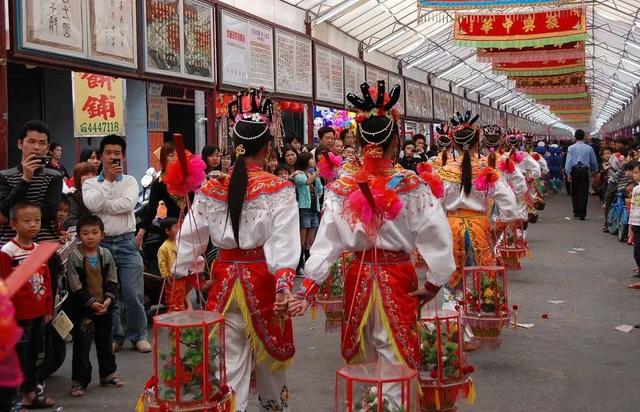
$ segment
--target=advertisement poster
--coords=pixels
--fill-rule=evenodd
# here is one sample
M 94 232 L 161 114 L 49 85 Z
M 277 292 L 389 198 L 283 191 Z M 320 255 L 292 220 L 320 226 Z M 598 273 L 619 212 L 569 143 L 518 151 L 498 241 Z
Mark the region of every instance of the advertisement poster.
M 249 87 L 249 63 L 250 59 L 248 37 L 249 24 L 248 19 L 231 14 L 223 10 L 221 13 L 222 53 L 222 66 L 221 81 L 226 84 L 243 87 Z
M 75 137 L 89 137 L 104 136 L 110 134 L 125 135 L 125 80 L 110 76 L 79 72 L 72 72 L 74 127 Z
M 180 29 L 181 23 L 180 4 L 180 0 L 145 0 L 146 56 L 145 54 L 146 68 L 147 71 L 170 75 L 175 75 L 181 73 L 181 54 Z
M 147 99 L 148 127 L 148 132 L 165 132 L 169 131 L 168 114 L 167 98 L 159 96 L 148 96 Z

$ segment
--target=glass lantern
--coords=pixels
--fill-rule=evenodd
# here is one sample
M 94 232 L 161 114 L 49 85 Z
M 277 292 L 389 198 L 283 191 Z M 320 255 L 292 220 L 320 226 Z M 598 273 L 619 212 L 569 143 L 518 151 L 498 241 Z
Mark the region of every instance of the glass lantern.
M 528 255 L 528 246 L 526 241 L 524 238 L 524 230 L 521 222 L 520 222 L 506 224 L 497 240 L 496 249 L 498 259 L 501 265 L 509 269 L 517 270 L 521 269 L 520 260 Z
M 463 325 L 469 326 L 473 332 L 474 338 L 481 343 L 499 343 L 499 337 L 502 329 L 509 323 L 511 315 L 508 303 L 506 269 L 501 266 L 477 266 L 464 268 L 463 285 L 464 296 L 462 304 L 461 316 Z
M 328 278 L 325 282 L 318 295 L 318 304 L 321 306 L 326 318 L 325 325 L 325 331 L 330 332 L 334 332 L 340 329 L 343 318 L 344 304 L 343 306 L 344 284 L 344 277 L 347 269 L 353 258 L 353 253 L 343 253 L 340 259 L 333 264 L 330 269 L 330 273 Z
M 146 411 L 196 411 L 219 412 L 227 411 L 230 407 L 233 394 L 227 385 L 226 377 L 224 349 L 225 334 L 224 327 L 224 320 L 218 313 L 207 311 L 185 311 L 166 314 L 154 317 L 154 376 L 147 386 Z
M 335 412 L 414 412 L 418 411 L 417 371 L 408 367 L 386 363 L 380 362 L 347 365 L 336 372 Z
M 457 311 L 443 310 L 424 310 L 419 326 L 420 346 L 421 351 L 420 378 L 421 391 L 420 406 L 420 412 L 455 411 L 455 405 L 459 396 L 466 397 L 472 402 L 474 395 L 468 396 L 473 387 L 470 375 L 474 370 L 473 366 L 467 364 L 464 350 L 463 335 L 460 315 Z

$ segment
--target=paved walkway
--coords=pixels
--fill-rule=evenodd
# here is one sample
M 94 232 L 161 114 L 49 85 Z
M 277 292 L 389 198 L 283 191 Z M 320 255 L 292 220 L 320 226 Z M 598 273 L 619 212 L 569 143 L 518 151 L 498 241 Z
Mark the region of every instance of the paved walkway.
M 538 224 L 531 226 L 529 237 L 533 255 L 524 264 L 523 270 L 509 273 L 509 292 L 511 303 L 520 306 L 519 322 L 534 323 L 533 329 L 508 330 L 504 332 L 502 346 L 494 351 L 479 351 L 471 355 L 471 361 L 475 366 L 477 401 L 474 407 L 467 406 L 464 401 L 459 403 L 461 411 L 487 412 L 492 411 L 639 411 L 640 404 L 640 328 L 626 334 L 613 330 L 618 324 L 640 324 L 640 293 L 627 288 L 633 264 L 631 247 L 619 243 L 615 237 L 601 233 L 601 211 L 594 197 L 590 197 L 590 214 L 585 222 L 564 219 L 571 214 L 569 197 L 556 194 L 550 198 Z M 289 375 L 292 411 L 319 412 L 333 410 L 335 369 L 342 365 L 339 349 L 339 335 L 325 335 L 323 314 L 319 313 L 315 322 L 309 316 L 295 321 L 297 356 Z M 119 375 L 128 382 L 126 388 L 110 390 L 90 385 L 86 398 L 79 400 L 69 398 L 71 346 L 65 367 L 49 380 L 48 390 L 67 411 L 131 411 L 144 384 L 152 372 L 152 356 L 126 351 L 118 354 Z M 566 301 L 558 306 L 545 302 L 554 299 Z M 257 410 L 255 404 L 250 406 L 249 411 Z M 543 314 L 549 314 L 549 320 L 542 319 Z

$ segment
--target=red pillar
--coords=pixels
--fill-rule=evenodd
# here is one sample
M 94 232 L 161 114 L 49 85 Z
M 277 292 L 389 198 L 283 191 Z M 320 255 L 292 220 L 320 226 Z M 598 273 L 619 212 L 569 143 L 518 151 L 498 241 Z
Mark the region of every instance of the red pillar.
M 6 31 L 9 27 L 5 27 L 5 0 L 0 0 L 0 169 L 6 169 L 8 166 L 8 95 L 7 70 L 8 66 L 6 45 L 7 41 Z

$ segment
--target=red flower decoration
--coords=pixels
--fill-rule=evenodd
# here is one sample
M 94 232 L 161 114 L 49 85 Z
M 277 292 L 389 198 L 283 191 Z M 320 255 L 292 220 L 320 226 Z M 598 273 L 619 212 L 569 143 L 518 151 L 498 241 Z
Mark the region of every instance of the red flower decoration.
M 361 113 L 358 113 L 355 119 L 358 124 L 362 123 L 367 117 L 364 112 L 359 112 Z
M 519 309 L 518 305 L 513 305 L 513 310 L 517 311 Z
M 542 315 L 542 318 L 545 319 L 549 319 L 549 315 L 545 313 L 545 314 Z
M 498 169 L 505 173 L 509 173 L 510 174 L 515 172 L 515 163 L 512 161 L 506 162 L 508 161 L 503 160 L 501 161 L 500 161 L 498 165 Z
M 536 161 L 539 161 L 541 158 L 540 154 L 538 153 L 533 153 L 532 156 Z
M 499 179 L 499 175 L 493 168 L 487 167 L 482 170 L 482 172 L 473 181 L 474 187 L 479 191 L 486 191 L 493 188 Z

